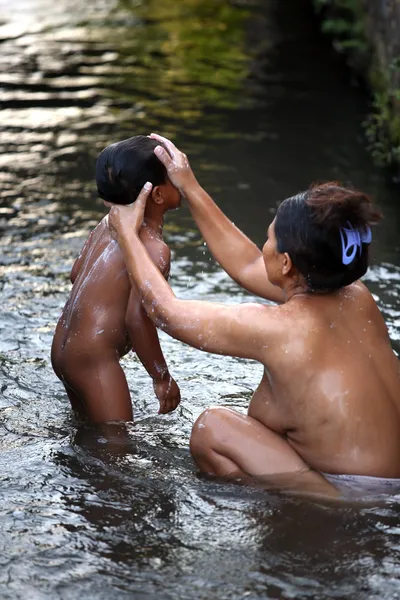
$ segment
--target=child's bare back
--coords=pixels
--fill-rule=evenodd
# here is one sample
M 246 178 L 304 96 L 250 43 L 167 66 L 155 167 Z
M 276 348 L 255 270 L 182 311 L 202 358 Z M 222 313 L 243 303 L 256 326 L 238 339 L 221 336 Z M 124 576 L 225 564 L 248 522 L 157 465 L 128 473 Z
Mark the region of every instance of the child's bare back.
M 139 293 L 131 286 L 119 246 L 110 235 L 105 217 L 89 236 L 71 272 L 72 289 L 57 326 L 52 347 L 52 364 L 57 375 L 63 382 L 74 410 L 87 415 L 93 422 L 118 421 L 128 421 L 133 419 L 131 399 L 125 375 L 119 361 L 129 350 L 134 350 L 152 378 L 156 394 L 160 401 L 160 412 L 168 412 L 176 407 L 180 400 L 179 388 L 170 375 L 160 346 L 156 329 L 142 307 Z M 159 187 L 164 201 L 161 205 L 155 201 L 153 207 L 149 206 L 148 222 L 142 227 L 141 238 L 153 261 L 165 277 L 169 276 L 170 250 L 161 237 L 163 212 L 171 207 L 171 195 L 176 205 L 179 194 L 168 181 Z

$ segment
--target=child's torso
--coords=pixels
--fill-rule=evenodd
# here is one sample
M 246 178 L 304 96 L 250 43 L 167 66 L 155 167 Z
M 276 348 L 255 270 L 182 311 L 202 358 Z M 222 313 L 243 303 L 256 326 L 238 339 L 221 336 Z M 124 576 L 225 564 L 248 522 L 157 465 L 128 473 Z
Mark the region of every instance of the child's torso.
M 92 358 L 106 350 L 118 353 L 118 358 L 129 351 L 131 347 L 125 325 L 126 311 L 131 288 L 121 252 L 117 243 L 112 238 L 103 220 L 98 225 L 93 233 L 92 240 L 73 286 L 69 297 L 58 324 L 55 339 L 56 353 L 66 353 L 70 355 L 74 353 L 74 348 L 80 348 L 80 355 L 86 347 Z

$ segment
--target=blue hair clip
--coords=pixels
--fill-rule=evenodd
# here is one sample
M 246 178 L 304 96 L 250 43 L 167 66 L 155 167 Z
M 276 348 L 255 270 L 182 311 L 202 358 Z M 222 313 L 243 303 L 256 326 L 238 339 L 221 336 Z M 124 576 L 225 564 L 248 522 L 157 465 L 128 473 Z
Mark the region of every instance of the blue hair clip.
M 360 250 L 360 256 L 362 249 L 362 243 L 369 244 L 372 240 L 372 234 L 369 225 L 364 228 L 354 229 L 350 222 L 347 222 L 348 227 L 340 227 L 340 232 L 342 248 L 342 261 L 345 266 L 349 264 L 355 259 L 358 247 Z M 346 243 L 345 238 L 344 234 L 346 234 Z

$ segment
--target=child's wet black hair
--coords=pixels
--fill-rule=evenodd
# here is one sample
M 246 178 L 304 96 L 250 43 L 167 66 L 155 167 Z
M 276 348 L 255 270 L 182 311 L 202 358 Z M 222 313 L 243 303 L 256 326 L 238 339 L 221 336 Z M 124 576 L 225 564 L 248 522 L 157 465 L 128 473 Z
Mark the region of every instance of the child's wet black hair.
M 288 252 L 293 264 L 303 276 L 309 291 L 316 292 L 332 291 L 353 283 L 366 273 L 368 266 L 368 243 L 361 243 L 354 259 L 348 264 L 343 264 L 342 244 L 340 230 L 349 227 L 366 231 L 370 224 L 377 223 L 383 216 L 368 196 L 361 192 L 343 187 L 334 182 L 314 184 L 310 189 L 282 202 L 277 210 L 275 224 L 275 234 L 277 241 L 277 250 L 281 253 Z
M 145 183 L 149 181 L 155 186 L 166 182 L 167 177 L 165 168 L 154 153 L 154 148 L 161 143 L 144 135 L 138 135 L 107 146 L 98 156 L 96 164 L 96 183 L 99 196 L 105 200 L 117 204 L 127 205 L 135 201 Z

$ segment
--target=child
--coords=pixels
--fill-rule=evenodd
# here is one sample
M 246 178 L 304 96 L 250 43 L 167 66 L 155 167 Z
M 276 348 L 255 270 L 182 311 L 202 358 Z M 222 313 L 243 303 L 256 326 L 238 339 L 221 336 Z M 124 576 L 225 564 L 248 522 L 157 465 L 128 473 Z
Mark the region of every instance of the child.
M 109 233 L 107 215 L 90 234 L 72 269 L 70 277 L 73 287 L 58 323 L 52 345 L 51 358 L 54 371 L 64 384 L 73 409 L 88 416 L 93 422 L 120 421 L 133 420 L 130 394 L 125 376 L 119 362 L 121 358 L 131 350 L 135 352 L 152 379 L 156 395 L 160 403 L 160 414 L 175 410 L 180 401 L 180 390 L 169 372 L 159 342 L 157 331 L 141 305 L 141 297 L 137 289 L 131 286 L 120 249 Z M 145 182 L 150 181 L 153 186 L 140 236 L 152 260 L 167 279 L 170 267 L 170 251 L 162 238 L 163 217 L 165 212 L 180 207 L 180 193 L 170 182 L 164 167 L 153 153 L 158 142 L 145 136 L 136 136 L 106 147 L 99 155 L 96 166 L 96 180 L 99 195 L 107 202 L 126 205 L 134 202 Z

